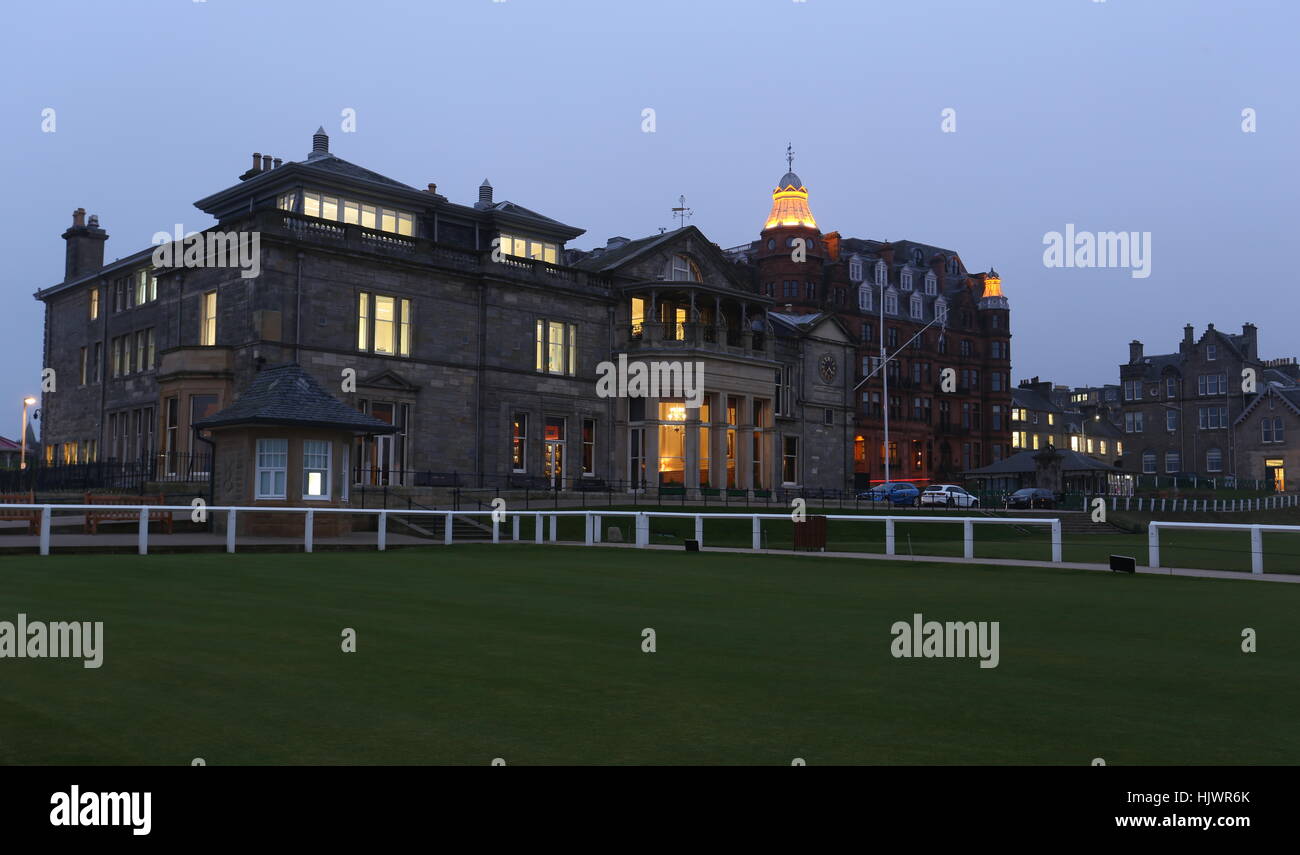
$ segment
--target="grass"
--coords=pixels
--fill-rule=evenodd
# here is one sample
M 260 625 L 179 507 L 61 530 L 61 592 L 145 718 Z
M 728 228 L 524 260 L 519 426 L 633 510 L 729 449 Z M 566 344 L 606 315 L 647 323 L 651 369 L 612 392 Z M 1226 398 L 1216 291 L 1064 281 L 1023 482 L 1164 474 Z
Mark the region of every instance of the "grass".
M 3 659 L 7 703 L 0 706 L 0 763 L 187 764 L 384 764 L 541 764 L 788 764 L 797 756 L 812 764 L 1089 764 L 1290 764 L 1300 763 L 1300 733 L 1292 726 L 1300 695 L 1300 586 L 1260 582 L 823 558 L 480 544 L 375 553 L 14 557 L 0 564 L 0 620 L 99 620 L 105 622 L 105 665 L 89 671 L 75 661 Z M 890 625 L 917 612 L 935 620 L 998 620 L 1001 625 L 1001 663 L 981 670 L 974 659 L 893 659 Z M 1240 652 L 1242 627 L 1258 631 L 1259 653 Z M 357 630 L 358 652 L 339 651 L 344 627 Z M 657 632 L 657 653 L 641 652 L 642 629 Z

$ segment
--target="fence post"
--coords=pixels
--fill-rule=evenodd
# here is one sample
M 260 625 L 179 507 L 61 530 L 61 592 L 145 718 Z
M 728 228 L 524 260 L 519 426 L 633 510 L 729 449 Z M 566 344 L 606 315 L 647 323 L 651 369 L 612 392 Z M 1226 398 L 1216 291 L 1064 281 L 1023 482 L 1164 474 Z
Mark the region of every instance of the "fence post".
M 520 538 L 520 518 L 517 513 L 512 516 L 512 540 L 517 542 Z
M 1160 567 L 1159 537 L 1158 524 L 1153 522 L 1148 525 L 1148 549 L 1149 555 L 1148 562 L 1148 566 L 1153 569 Z
M 444 545 L 451 545 L 453 542 L 453 515 L 449 510 L 445 515 Z
M 148 547 L 147 543 L 148 537 L 148 512 L 147 508 L 141 508 L 139 513 L 138 536 L 138 553 L 141 555 L 146 555 L 148 551 Z
M 49 555 L 50 549 L 50 541 L 52 517 L 51 506 L 47 505 L 42 507 L 41 516 L 40 545 L 40 555 Z
M 703 544 L 703 515 L 696 515 L 695 520 L 695 539 L 698 545 L 702 548 Z
M 1055 518 L 1051 520 L 1051 539 L 1052 563 L 1062 563 L 1062 524 L 1060 518 Z
M 584 539 L 585 545 L 589 546 L 593 545 L 593 516 L 589 513 L 584 513 Z
M 1263 563 L 1262 532 L 1259 526 L 1253 526 L 1250 531 L 1251 539 L 1251 570 L 1252 574 L 1263 574 Z
M 494 544 L 499 543 L 500 535 L 500 524 L 495 512 L 492 517 L 492 541 Z
M 386 551 L 386 545 L 387 534 L 386 525 L 386 511 L 380 511 L 377 524 L 378 533 L 377 542 L 377 547 L 379 551 Z
M 313 553 L 313 547 L 314 510 L 308 509 L 305 515 L 304 548 L 304 553 Z
M 539 544 L 543 543 L 543 519 L 541 514 L 537 513 L 535 516 L 535 524 L 534 543 Z
M 635 545 L 639 548 L 644 547 L 648 545 L 648 519 L 643 512 L 637 512 L 635 519 Z
M 885 546 L 887 555 L 895 555 L 895 522 L 893 518 L 887 517 L 885 520 Z
M 557 531 L 558 515 L 552 515 L 549 519 L 549 538 L 552 543 L 557 542 Z
M 227 518 L 226 547 L 227 554 L 236 552 L 237 511 L 232 508 L 228 511 Z
M 598 543 L 602 542 L 602 533 L 601 529 L 602 523 L 602 519 L 601 515 L 597 514 L 593 516 L 593 542 Z
M 761 550 L 761 520 L 756 514 L 752 519 L 752 549 L 756 551 Z
M 967 518 L 963 520 L 964 557 L 968 559 L 974 558 L 973 539 L 973 523 L 971 519 Z

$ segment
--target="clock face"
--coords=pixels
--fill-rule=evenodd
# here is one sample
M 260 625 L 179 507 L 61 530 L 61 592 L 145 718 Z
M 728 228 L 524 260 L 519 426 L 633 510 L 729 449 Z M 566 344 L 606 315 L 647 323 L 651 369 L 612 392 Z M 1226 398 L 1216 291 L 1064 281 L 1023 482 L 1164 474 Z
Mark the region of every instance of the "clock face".
M 835 358 L 830 353 L 826 353 L 821 358 L 819 362 L 819 372 L 822 379 L 825 383 L 830 384 L 835 378 L 837 371 L 837 364 Z

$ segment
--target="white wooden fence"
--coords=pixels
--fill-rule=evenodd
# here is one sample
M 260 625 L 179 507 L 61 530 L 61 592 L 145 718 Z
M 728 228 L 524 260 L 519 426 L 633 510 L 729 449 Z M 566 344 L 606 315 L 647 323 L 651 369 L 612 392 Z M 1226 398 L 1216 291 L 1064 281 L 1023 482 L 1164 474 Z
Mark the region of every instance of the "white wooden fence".
M 1160 568 L 1160 532 L 1167 529 L 1194 530 L 1241 531 L 1250 532 L 1251 573 L 1256 574 L 1263 574 L 1263 544 L 1262 533 L 1267 532 L 1281 532 L 1300 533 L 1300 526 L 1291 525 L 1242 524 L 1154 521 L 1148 525 L 1149 568 Z
M 1238 512 L 1268 510 L 1300 506 L 1300 494 L 1276 494 L 1270 496 L 1245 499 L 1207 499 L 1136 497 L 1122 497 L 1110 496 L 1110 510 L 1160 512 Z M 1094 497 L 1086 500 L 1084 508 L 1091 508 Z
M 314 515 L 336 513 L 377 517 L 376 548 L 382 552 L 387 546 L 388 516 L 443 518 L 443 544 L 454 544 L 454 518 L 459 517 L 489 517 L 493 543 L 501 542 L 503 522 L 510 520 L 512 541 L 520 541 L 524 519 L 533 518 L 533 542 L 556 541 L 559 517 L 574 516 L 583 518 L 585 546 L 600 544 L 602 518 L 634 518 L 635 547 L 649 547 L 651 518 L 694 518 L 694 539 L 704 546 L 705 519 L 752 519 L 752 550 L 762 550 L 762 520 L 792 521 L 791 514 L 689 513 L 658 511 L 533 510 L 519 511 L 490 511 L 393 510 L 321 507 L 317 508 L 203 506 L 204 514 L 226 514 L 225 551 L 236 552 L 238 514 L 243 512 L 300 514 L 304 518 L 303 539 L 304 552 L 314 551 Z M 934 516 L 823 515 L 830 521 L 859 524 L 885 524 L 885 555 L 896 555 L 896 523 L 962 524 L 963 528 L 963 555 L 974 559 L 974 530 L 977 525 L 1043 525 L 1050 529 L 1052 563 L 1062 562 L 1061 521 L 1054 518 L 1030 518 Z M 39 551 L 42 556 L 50 553 L 53 511 L 135 512 L 138 516 L 137 531 L 138 554 L 148 554 L 150 514 L 161 510 L 187 516 L 197 509 L 190 505 L 3 505 L 4 509 L 37 509 L 41 511 Z

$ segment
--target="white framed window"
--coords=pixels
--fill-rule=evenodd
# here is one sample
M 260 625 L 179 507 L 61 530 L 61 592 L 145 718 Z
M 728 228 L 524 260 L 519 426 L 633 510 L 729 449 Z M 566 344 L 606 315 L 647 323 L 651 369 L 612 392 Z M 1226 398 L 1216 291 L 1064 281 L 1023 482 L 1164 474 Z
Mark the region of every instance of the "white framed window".
M 873 310 L 873 300 L 871 288 L 868 284 L 864 283 L 858 287 L 858 309 L 865 312 Z
M 946 298 L 940 297 L 935 302 L 934 307 L 935 317 L 942 323 L 946 323 L 948 308 Z
M 1157 470 L 1157 457 L 1154 451 L 1149 450 L 1142 453 L 1142 470 L 1144 474 L 1155 474 Z
M 929 296 L 933 296 L 937 294 L 937 279 L 932 272 L 926 274 L 925 281 L 925 293 Z
M 330 498 L 331 442 L 323 440 L 303 440 L 303 481 L 302 496 L 304 500 L 321 500 Z
M 860 282 L 863 278 L 863 269 L 861 259 L 854 257 L 850 260 L 849 269 L 849 277 L 852 282 Z
M 535 370 L 540 373 L 576 376 L 577 348 L 577 328 L 576 324 L 538 318 L 536 322 L 535 339 Z
M 904 270 L 901 274 L 901 290 L 907 292 L 913 291 L 913 281 L 912 272 L 909 270 Z
M 910 300 L 910 309 L 911 317 L 915 319 L 920 319 L 922 316 L 922 300 L 919 294 L 913 294 Z
M 1167 474 L 1177 473 L 1180 468 L 1180 453 L 1177 451 L 1167 451 L 1165 454 L 1165 469 Z
M 875 281 L 878 286 L 885 286 L 887 279 L 887 268 L 883 260 L 877 262 L 875 269 Z
M 887 293 L 884 298 L 884 310 L 887 314 L 896 315 L 898 314 L 898 298 L 896 294 L 892 293 Z
M 1213 344 L 1207 344 L 1205 350 L 1205 355 L 1206 361 L 1215 361 L 1217 358 L 1217 345 Z
M 558 253 L 559 245 L 554 242 L 541 240 L 534 238 L 500 233 L 499 248 L 502 254 L 542 261 L 552 264 L 558 263 Z
M 411 344 L 411 303 L 409 299 L 365 292 L 358 292 L 358 328 L 357 340 L 358 350 L 383 355 L 409 357 Z
M 1177 411 L 1171 409 L 1166 411 L 1166 429 L 1170 432 L 1176 432 L 1178 425 L 1177 418 L 1178 414 Z
M 698 282 L 702 281 L 698 267 L 688 256 L 679 254 L 672 257 L 670 264 L 669 278 L 673 281 L 685 281 Z
M 288 439 L 258 439 L 256 445 L 256 467 L 255 494 L 257 499 L 286 499 L 288 448 Z
M 1213 448 L 1206 451 L 1206 470 L 1209 472 L 1218 472 L 1222 471 L 1222 454 L 1221 449 Z

